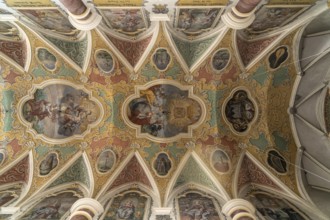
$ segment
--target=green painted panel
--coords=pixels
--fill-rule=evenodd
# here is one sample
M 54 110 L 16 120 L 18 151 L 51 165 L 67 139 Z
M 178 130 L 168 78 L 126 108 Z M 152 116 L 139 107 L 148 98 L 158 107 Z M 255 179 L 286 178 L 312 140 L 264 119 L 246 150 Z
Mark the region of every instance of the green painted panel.
M 251 144 L 257 147 L 262 150 L 264 150 L 268 145 L 269 147 L 269 144 L 266 138 L 264 133 L 261 133 L 257 139 L 254 139 L 250 138 L 250 140 L 249 140 Z
M 284 67 L 283 67 L 279 69 L 274 72 L 274 75 L 272 85 L 276 87 L 281 85 L 286 82 L 290 80 L 290 78 L 288 68 Z
M 275 131 L 271 134 L 273 135 L 275 144 L 277 148 L 281 150 L 286 151 L 288 150 L 288 142 L 283 136 L 280 132 Z
M 73 41 L 67 41 L 60 39 L 49 37 L 51 36 L 44 35 L 47 39 L 57 47 L 63 52 L 79 66 L 81 67 L 83 66 L 86 54 L 88 41 L 86 36 L 82 41 L 75 42 Z
M 84 184 L 88 187 L 90 187 L 90 183 L 86 165 L 84 162 L 82 157 L 81 157 L 75 161 L 72 166 L 67 169 L 64 173 L 51 184 L 48 188 L 51 188 L 61 184 L 73 182 L 80 182 Z
M 262 65 L 251 75 L 252 80 L 253 79 L 262 86 L 264 85 L 268 78 L 268 72 L 266 68 Z
M 204 171 L 199 165 L 194 158 L 190 157 L 184 167 L 175 184 L 174 188 L 176 188 L 190 182 L 193 182 L 207 187 L 212 189 L 216 191 L 218 191 L 217 187 L 216 186 L 210 178 L 206 175 Z
M 190 67 L 197 61 L 199 57 L 201 57 L 203 53 L 207 50 L 214 41 L 216 37 L 216 36 L 203 40 L 190 42 L 191 41 L 184 41 L 180 39 L 173 36 L 173 39 L 179 51 L 189 67 Z

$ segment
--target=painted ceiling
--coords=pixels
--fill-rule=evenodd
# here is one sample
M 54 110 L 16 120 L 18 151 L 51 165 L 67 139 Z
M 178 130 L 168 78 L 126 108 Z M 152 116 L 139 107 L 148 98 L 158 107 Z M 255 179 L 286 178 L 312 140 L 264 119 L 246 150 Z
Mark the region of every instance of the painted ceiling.
M 9 207 L 27 207 L 31 201 L 42 201 L 41 193 L 52 193 L 60 198 L 70 195 L 71 198 L 90 197 L 107 204 L 109 196 L 123 189 L 138 189 L 150 193 L 159 207 L 168 207 L 180 189 L 205 188 L 225 201 L 238 196 L 245 185 L 252 184 L 298 198 L 302 197 L 295 167 L 298 150 L 291 129 L 288 110 L 297 73 L 300 71 L 296 63 L 299 51 L 299 33 L 309 21 L 321 11 L 314 5 L 276 5 L 271 2 L 262 4 L 256 12 L 256 19 L 248 28 L 241 30 L 230 29 L 221 21 L 221 16 L 232 2 L 209 6 L 201 7 L 181 1 L 181 5 L 170 10 L 170 22 L 150 21 L 149 14 L 140 3 L 132 1 L 126 8 L 106 1 L 93 1 L 102 21 L 98 27 L 90 31 L 80 31 L 71 25 L 64 10 L 54 1 L 31 1 L 31 5 L 14 1 L 2 1 L 0 28 L 0 118 L 0 192 L 11 190 L 15 196 L 5 204 Z M 28 216 L 27 211 L 19 216 Z

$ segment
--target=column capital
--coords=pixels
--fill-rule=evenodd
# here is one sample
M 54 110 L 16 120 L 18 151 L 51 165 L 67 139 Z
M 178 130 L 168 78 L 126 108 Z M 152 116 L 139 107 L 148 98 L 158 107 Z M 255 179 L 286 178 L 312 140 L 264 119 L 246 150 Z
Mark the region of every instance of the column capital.
M 228 217 L 226 218 L 234 220 L 247 219 L 255 220 L 257 219 L 255 213 L 256 209 L 255 208 L 249 201 L 242 199 L 234 199 L 227 201 L 223 207 L 222 208 L 222 212 Z

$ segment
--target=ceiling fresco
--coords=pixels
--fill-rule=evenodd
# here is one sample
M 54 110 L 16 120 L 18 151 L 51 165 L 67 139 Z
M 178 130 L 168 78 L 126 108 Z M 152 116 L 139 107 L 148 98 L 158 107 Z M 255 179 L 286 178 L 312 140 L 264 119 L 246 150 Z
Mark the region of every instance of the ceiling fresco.
M 94 4 L 103 20 L 97 28 L 89 31 L 80 31 L 71 24 L 64 9 L 56 6 L 41 8 L 48 1 L 39 1 L 34 7 L 18 6 L 10 10 L 23 18 L 0 23 L 0 207 L 21 207 L 20 211 L 9 213 L 0 209 L 1 219 L 68 219 L 70 207 L 80 198 L 92 198 L 99 201 L 105 210 L 99 219 L 152 219 L 153 214 L 152 207 L 174 207 L 175 211 L 169 215 L 160 213 L 155 219 L 225 219 L 220 209 L 230 198 L 246 198 L 256 206 L 259 216 L 266 216 L 265 207 L 272 199 L 264 190 L 272 194 L 282 193 L 290 199 L 273 198 L 272 211 L 305 218 L 316 208 L 306 201 L 297 208 L 303 197 L 296 179 L 296 165 L 297 146 L 292 133 L 288 110 L 298 70 L 296 63 L 298 33 L 309 19 L 290 25 L 298 17 L 309 13 L 307 5 L 290 7 L 262 5 L 256 12 L 256 20 L 242 31 L 227 28 L 220 18 L 227 11 L 226 2 L 208 1 L 214 7 L 197 7 L 201 0 L 190 4 L 179 0 L 170 21 L 151 21 L 149 13 L 140 1 L 126 1 L 127 7 L 114 7 L 114 1 L 94 1 Z M 6 11 L 0 11 L 0 15 L 6 15 Z

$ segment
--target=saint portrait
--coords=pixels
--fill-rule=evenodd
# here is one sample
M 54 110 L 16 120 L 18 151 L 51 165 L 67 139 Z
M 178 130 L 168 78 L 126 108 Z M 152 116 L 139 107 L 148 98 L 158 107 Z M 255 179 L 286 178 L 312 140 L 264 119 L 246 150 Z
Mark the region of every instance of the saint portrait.
M 146 208 L 149 202 L 150 202 L 149 197 L 140 192 L 131 191 L 123 194 L 121 194 L 115 197 L 108 210 L 106 210 L 107 214 L 105 216 L 104 220 L 141 220 L 146 219 L 145 216 L 146 212 L 147 212 Z
M 157 157 L 153 164 L 153 166 L 157 174 L 161 176 L 166 176 L 171 168 L 171 161 L 166 153 L 159 153 Z
M 229 61 L 230 57 L 230 54 L 228 50 L 226 49 L 220 49 L 213 55 L 212 60 L 212 66 L 214 70 L 219 71 L 223 70 L 227 65 Z
M 217 172 L 224 173 L 228 172 L 230 168 L 230 160 L 226 153 L 223 151 L 219 149 L 218 149 L 214 151 L 211 157 L 211 162 L 212 166 Z
M 171 56 L 169 54 L 166 49 L 160 48 L 161 49 L 157 49 L 153 55 L 152 59 L 154 64 L 158 70 L 159 69 L 161 71 L 165 71 L 167 68 L 171 60 Z
M 304 214 L 298 211 L 299 210 L 287 201 L 281 198 L 278 198 L 274 195 L 267 194 L 262 192 L 252 192 L 248 197 L 248 199 L 256 208 L 258 212 L 258 215 L 260 215 L 265 219 L 272 219 L 276 220 L 278 219 L 303 220 L 307 219 Z
M 78 200 L 78 195 L 74 192 L 68 191 L 70 192 L 62 192 L 56 195 L 54 195 L 45 198 L 35 205 L 26 213 L 24 215 L 21 219 L 27 220 L 36 219 L 61 219 L 65 213 L 69 210 L 74 202 Z
M 219 214 L 217 210 L 213 199 L 209 197 L 203 196 L 198 193 L 193 192 L 189 192 L 184 195 L 185 196 L 180 196 L 177 200 L 178 207 L 179 211 L 179 215 L 181 220 L 194 220 L 198 219 L 203 220 L 201 219 L 214 220 L 220 220 Z
M 268 165 L 278 172 L 279 173 L 283 174 L 287 172 L 287 164 L 285 160 L 278 152 L 274 150 L 270 150 L 268 153 L 267 161 Z
M 283 62 L 287 60 L 288 56 L 288 48 L 286 46 L 282 46 L 278 48 L 272 53 L 271 53 L 268 59 L 270 68 L 275 69 L 279 67 Z
M 46 175 L 47 175 L 57 166 L 59 161 L 58 160 L 58 156 L 55 152 L 48 154 L 44 160 L 40 163 L 39 170 L 39 174 L 43 176 Z
M 114 152 L 111 150 L 104 150 L 99 156 L 97 160 L 97 170 L 102 173 L 104 173 L 108 172 L 112 168 L 115 163 L 116 158 Z
M 98 67 L 101 71 L 102 72 L 106 74 L 110 74 L 113 71 L 114 67 L 114 63 L 113 59 L 111 55 L 108 51 L 104 50 L 99 50 L 95 53 L 95 57 L 96 63 Z
M 37 51 L 37 57 L 38 61 L 42 64 L 44 68 L 50 71 L 54 71 L 56 68 L 57 58 L 51 53 L 46 49 L 44 48 L 38 48 Z

